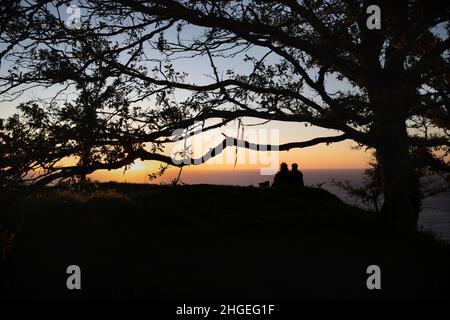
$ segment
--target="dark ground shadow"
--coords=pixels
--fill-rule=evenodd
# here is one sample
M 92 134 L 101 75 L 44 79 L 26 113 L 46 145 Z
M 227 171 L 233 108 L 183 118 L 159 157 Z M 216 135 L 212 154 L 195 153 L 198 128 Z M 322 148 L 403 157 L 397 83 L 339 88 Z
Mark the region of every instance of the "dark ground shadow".
M 320 298 L 343 299 L 366 298 L 450 298 L 450 251 L 447 246 L 436 243 L 429 235 L 419 235 L 411 239 L 404 239 L 389 232 L 374 214 L 347 205 L 324 190 L 307 188 L 302 191 L 236 187 L 200 186 L 171 187 L 105 184 L 100 189 L 79 194 L 66 190 L 48 190 L 37 195 L 11 209 L 10 215 L 18 216 L 17 239 L 11 259 L 2 263 L 3 296 L 9 298 L 55 299 L 124 298 L 181 299 L 312 299 Z M 69 291 L 66 287 L 66 267 L 73 264 L 79 265 L 82 272 L 82 291 Z M 373 264 L 380 265 L 382 290 L 371 291 L 366 288 L 366 267 Z

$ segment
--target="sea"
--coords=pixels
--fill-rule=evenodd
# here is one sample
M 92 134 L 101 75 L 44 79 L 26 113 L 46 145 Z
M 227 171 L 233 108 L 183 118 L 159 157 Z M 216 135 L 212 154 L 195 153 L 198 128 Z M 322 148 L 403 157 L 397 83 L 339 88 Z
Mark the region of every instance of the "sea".
M 241 169 L 237 170 L 215 170 L 214 169 L 201 171 L 188 171 L 183 172 L 180 178 L 180 182 L 186 184 L 213 184 L 230 185 L 247 186 L 251 185 L 256 186 L 260 183 L 266 181 L 273 182 L 273 176 L 261 175 L 259 170 L 247 170 Z M 418 223 L 420 229 L 433 233 L 436 237 L 442 241 L 450 243 L 450 192 L 444 192 L 425 199 L 424 199 Z M 304 181 L 306 186 L 319 186 L 331 192 L 340 198 L 346 203 L 364 208 L 366 206 L 356 199 L 350 197 L 340 188 L 332 184 L 332 180 L 347 181 L 356 186 L 362 184 L 364 169 L 303 169 Z

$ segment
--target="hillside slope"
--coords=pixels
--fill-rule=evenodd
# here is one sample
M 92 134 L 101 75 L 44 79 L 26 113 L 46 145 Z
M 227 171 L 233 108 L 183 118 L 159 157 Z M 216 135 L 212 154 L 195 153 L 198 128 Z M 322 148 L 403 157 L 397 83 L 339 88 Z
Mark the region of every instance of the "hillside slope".
M 292 299 L 307 298 L 391 298 L 450 297 L 450 251 L 448 247 L 433 240 L 431 236 L 419 234 L 408 239 L 393 234 L 375 214 L 349 206 L 327 191 L 313 188 L 280 190 L 265 188 L 199 185 L 177 187 L 121 184 L 110 183 L 93 186 L 78 192 L 65 188 L 48 188 L 9 208 L 8 216 L 17 231 L 17 239 L 10 259 L 2 264 L 3 295 L 7 297 L 48 298 L 177 298 L 181 299 L 194 298 L 219 299 L 226 298 Z M 82 272 L 82 291 L 70 291 L 66 289 L 66 267 L 73 264 L 80 265 Z M 366 268 L 373 264 L 380 265 L 382 273 L 382 290 L 371 291 L 366 288 Z

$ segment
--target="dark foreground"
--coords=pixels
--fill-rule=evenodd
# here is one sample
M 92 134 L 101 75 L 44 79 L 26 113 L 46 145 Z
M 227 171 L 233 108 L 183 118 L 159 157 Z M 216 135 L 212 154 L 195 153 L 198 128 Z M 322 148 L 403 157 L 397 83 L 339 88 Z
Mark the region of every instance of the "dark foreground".
M 326 191 L 314 189 L 280 191 L 271 189 L 215 186 L 190 186 L 176 187 L 104 184 L 79 193 L 65 189 L 47 189 L 15 205 L 9 207 L 4 218 L 18 234 L 9 260 L 1 262 L 0 290 L 2 297 L 48 299 L 84 298 L 229 299 L 379 298 L 450 298 L 450 248 L 433 240 L 432 236 L 420 234 L 408 239 L 391 233 L 374 214 L 348 206 Z M 82 271 L 82 290 L 69 291 L 66 286 L 66 267 L 78 264 Z M 381 290 L 368 290 L 366 286 L 366 268 L 373 263 L 381 268 Z

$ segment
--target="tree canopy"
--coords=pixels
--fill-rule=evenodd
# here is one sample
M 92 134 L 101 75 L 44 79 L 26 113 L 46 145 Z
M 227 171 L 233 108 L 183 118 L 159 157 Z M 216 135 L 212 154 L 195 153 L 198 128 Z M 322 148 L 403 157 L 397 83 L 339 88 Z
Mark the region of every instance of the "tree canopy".
M 98 169 L 124 167 L 139 158 L 173 163 L 163 152 L 164 144 L 172 141 L 174 129 L 191 129 L 195 122 L 206 121 L 203 130 L 215 128 L 235 119 L 245 117 L 304 123 L 338 131 L 337 135 L 275 146 L 282 150 L 351 139 L 359 145 L 376 151 L 384 197 L 384 213 L 399 225 L 415 228 L 420 202 L 417 170 L 449 173 L 448 154 L 449 150 L 450 6 L 447 1 L 372 1 L 350 0 L 311 1 L 281 0 L 276 1 L 134 0 L 104 1 L 7 1 L 1 3 L 1 60 L 0 91 L 5 100 L 17 101 L 23 93 L 37 86 L 56 89 L 52 100 L 22 103 L 19 108 L 21 114 L 3 122 L 1 130 L 2 177 L 39 166 L 46 174 L 37 180 L 44 184 L 58 178 L 90 173 Z M 194 82 L 178 62 L 200 59 L 209 66 L 208 78 Z M 380 7 L 380 29 L 367 28 L 367 9 L 371 4 Z M 80 162 L 70 166 L 59 166 L 57 161 L 68 156 L 77 156 Z M 76 93 L 74 98 L 61 98 L 61 92 Z M 238 138 L 224 138 L 224 143 L 237 144 Z M 76 5 L 72 11 L 65 11 L 71 4 Z M 244 147 L 258 147 L 245 142 Z

